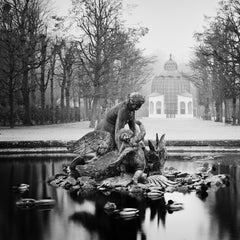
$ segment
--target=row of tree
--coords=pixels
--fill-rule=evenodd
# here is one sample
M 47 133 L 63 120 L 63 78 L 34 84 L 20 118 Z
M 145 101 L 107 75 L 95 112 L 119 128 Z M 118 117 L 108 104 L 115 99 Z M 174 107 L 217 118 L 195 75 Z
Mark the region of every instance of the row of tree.
M 207 18 L 208 23 L 203 32 L 199 32 L 195 34 L 195 37 L 197 44 L 194 50 L 195 57 L 190 64 L 195 74 L 191 77 L 200 89 L 200 104 L 204 105 L 205 109 L 205 118 L 210 120 L 212 111 L 210 109 L 214 104 L 215 116 L 215 121 L 222 121 L 231 122 L 234 124 L 240 123 L 240 106 L 239 102 L 240 96 L 240 17 L 240 0 L 224 0 L 219 3 L 219 7 L 216 16 L 211 18 Z
M 67 122 L 83 118 L 91 120 L 90 127 L 94 127 L 96 119 L 119 100 L 123 100 L 129 92 L 139 90 L 151 73 L 150 65 L 154 59 L 144 57 L 142 51 L 136 47 L 139 39 L 147 33 L 147 28 L 126 28 L 121 20 L 122 4 L 120 0 L 72 0 L 72 10 L 67 17 L 52 16 L 48 9 L 47 1 L 35 0 L 0 0 L 0 84 L 1 90 L 0 94 L 1 122 L 12 127 L 17 123 L 28 125 L 61 122 Z

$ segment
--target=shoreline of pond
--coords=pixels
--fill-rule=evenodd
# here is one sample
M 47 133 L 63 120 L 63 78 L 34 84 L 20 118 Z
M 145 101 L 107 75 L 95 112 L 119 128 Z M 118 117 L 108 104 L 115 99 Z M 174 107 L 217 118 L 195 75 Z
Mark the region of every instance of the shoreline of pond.
M 168 153 L 174 154 L 195 153 L 209 153 L 213 152 L 214 153 L 218 152 L 225 153 L 240 153 L 240 140 L 167 140 L 166 145 Z M 70 145 L 74 142 L 74 140 L 70 141 L 48 140 L 46 141 L 40 140 L 42 141 L 0 141 L 0 156 L 11 154 L 66 154 L 70 156 L 74 156 L 74 154 L 71 154 L 67 148 Z M 147 141 L 145 141 L 145 144 L 148 145 Z

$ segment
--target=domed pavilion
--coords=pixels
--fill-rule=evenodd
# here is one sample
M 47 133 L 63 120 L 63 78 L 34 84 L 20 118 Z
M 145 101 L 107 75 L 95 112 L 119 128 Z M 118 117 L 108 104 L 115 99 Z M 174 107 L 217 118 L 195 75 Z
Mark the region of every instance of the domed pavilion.
M 152 82 L 151 87 L 151 93 L 149 96 L 149 117 L 160 118 L 192 118 L 196 116 L 197 108 L 197 89 L 195 85 L 190 81 L 186 78 L 182 72 L 178 71 L 178 67 L 177 63 L 173 60 L 171 54 L 169 59 L 164 65 L 164 71 L 160 75 L 155 77 Z

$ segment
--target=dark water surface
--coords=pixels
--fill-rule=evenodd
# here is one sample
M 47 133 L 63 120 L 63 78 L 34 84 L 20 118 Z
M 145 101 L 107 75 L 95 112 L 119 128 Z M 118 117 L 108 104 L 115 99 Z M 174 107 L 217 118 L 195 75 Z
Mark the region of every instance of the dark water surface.
M 221 155 L 213 157 L 206 156 L 194 158 L 191 162 L 188 158 L 170 158 L 165 166 L 172 166 L 181 171 L 193 172 L 205 162 L 216 163 L 218 173 L 230 174 L 231 183 L 229 187 L 209 190 L 207 198 L 203 200 L 198 197 L 195 192 L 185 194 L 179 193 L 166 193 L 164 198 L 154 201 L 149 199 L 139 198 L 116 194 L 106 196 L 100 193 L 83 198 L 75 193 L 71 193 L 60 188 L 56 189 L 47 184 L 46 180 L 54 174 L 61 172 L 62 164 L 72 160 L 65 158 L 31 158 L 27 157 L 24 159 L 16 158 L 0 159 L 0 182 L 1 186 L 0 207 L 0 240 L 78 240 L 82 239 L 87 240 L 107 239 L 112 240 L 118 239 L 125 240 L 129 239 L 150 240 L 160 239 L 169 240 L 240 240 L 240 155 L 233 155 Z M 55 207 L 50 210 L 22 210 L 16 207 L 15 202 L 20 196 L 12 191 L 12 186 L 25 182 L 30 185 L 30 190 L 22 196 L 36 199 L 49 198 L 55 199 L 57 203 Z M 118 207 L 132 207 L 140 209 L 138 218 L 126 220 L 114 218 L 104 213 L 103 206 L 108 200 L 116 203 Z M 165 202 L 171 199 L 184 204 L 184 210 L 172 213 L 168 213 L 164 207 Z

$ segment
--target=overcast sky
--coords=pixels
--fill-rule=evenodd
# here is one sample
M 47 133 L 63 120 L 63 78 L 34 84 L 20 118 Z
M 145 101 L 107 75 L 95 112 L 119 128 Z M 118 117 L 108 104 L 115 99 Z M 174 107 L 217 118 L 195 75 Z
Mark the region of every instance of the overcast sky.
M 170 52 L 172 54 L 174 59 L 178 62 L 187 62 L 190 58 L 191 48 L 194 46 L 193 33 L 197 31 L 201 31 L 204 24 L 204 15 L 211 16 L 215 16 L 219 0 L 124 0 L 125 5 L 124 16 L 126 19 L 126 24 L 129 26 L 143 26 L 149 28 L 149 32 L 141 41 L 139 46 L 144 49 L 146 54 L 154 54 L 158 56 L 163 60 L 168 60 Z M 65 14 L 70 6 L 70 0 L 55 0 L 58 9 L 58 13 Z

